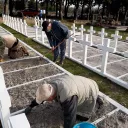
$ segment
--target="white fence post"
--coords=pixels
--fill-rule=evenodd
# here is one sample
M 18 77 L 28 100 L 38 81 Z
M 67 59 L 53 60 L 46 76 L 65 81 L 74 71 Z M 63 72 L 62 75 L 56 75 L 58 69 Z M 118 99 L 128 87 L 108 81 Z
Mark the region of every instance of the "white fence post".
M 92 43 L 88 41 L 89 34 L 85 34 L 87 35 L 84 35 L 84 38 L 82 42 L 83 46 L 83 60 L 82 61 L 83 65 L 86 65 L 87 59 L 87 52 L 88 46 L 92 46 Z
M 44 44 L 44 31 L 41 31 L 41 36 L 42 44 Z
M 93 25 L 92 27 L 91 25 L 90 30 L 87 31 L 90 33 L 90 41 L 92 44 L 92 39 L 93 35 L 95 32 L 93 29 Z
M 83 25 L 80 26 L 82 27 L 78 29 L 81 31 L 81 40 L 83 40 L 83 35 L 85 30 Z
M 117 47 L 118 39 L 122 39 L 122 36 L 119 35 L 119 31 L 115 31 L 115 34 L 113 34 L 110 36 L 114 38 L 114 48 L 118 48 Z M 115 49 L 115 50 L 116 50 L 117 49 Z
M 27 24 L 25 19 L 24 22 L 24 27 L 25 35 L 28 36 L 27 31 Z
M 23 22 L 21 18 L 20 20 L 21 32 L 23 35 Z
M 101 43 L 103 46 L 105 36 L 107 36 L 107 33 L 105 33 L 105 29 L 103 27 L 100 33 L 99 31 L 98 33 L 101 37 Z
M 42 28 L 43 19 L 41 17 L 40 24 L 41 22 L 40 27 Z
M 40 25 L 40 20 L 38 16 L 37 18 L 37 22 L 38 28 Z
M 84 41 L 87 42 L 88 42 L 88 37 L 89 35 L 87 33 L 85 36 L 84 34 L 83 45 L 83 60 L 82 61 L 83 65 L 86 65 L 87 59 L 87 51 L 88 47 L 85 43 L 84 45 Z
M 108 54 L 109 52 L 114 53 L 115 49 L 116 48 L 109 47 L 110 45 L 110 39 L 105 38 L 104 40 L 104 44 L 102 45 L 98 45 L 98 48 L 101 49 L 102 49 L 102 54 L 103 52 L 102 59 L 101 72 L 104 76 L 106 74 L 107 62 L 108 58 Z
M 35 23 L 35 35 L 37 41 L 38 39 L 38 26 L 36 21 Z
M 75 38 L 71 36 L 70 36 L 68 40 L 69 47 L 68 48 L 68 57 L 71 58 L 72 58 L 72 45 L 73 41 L 76 41 L 76 38 Z M 69 34 L 72 35 L 74 33 L 71 31 L 69 31 Z

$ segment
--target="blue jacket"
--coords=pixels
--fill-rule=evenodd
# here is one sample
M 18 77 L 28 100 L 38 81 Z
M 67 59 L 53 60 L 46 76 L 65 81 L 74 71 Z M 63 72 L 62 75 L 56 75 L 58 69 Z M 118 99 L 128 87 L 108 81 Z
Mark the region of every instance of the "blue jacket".
M 52 27 L 50 32 L 45 32 L 47 36 L 51 47 L 54 46 L 55 46 L 59 43 L 65 39 L 68 39 L 69 38 L 68 27 L 67 27 L 61 23 L 57 21 L 54 21 L 50 24 L 52 24 Z

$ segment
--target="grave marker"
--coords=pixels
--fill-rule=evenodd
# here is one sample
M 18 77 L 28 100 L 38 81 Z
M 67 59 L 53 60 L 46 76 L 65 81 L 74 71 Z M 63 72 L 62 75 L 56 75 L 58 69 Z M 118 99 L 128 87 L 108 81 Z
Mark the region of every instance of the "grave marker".
M 119 31 L 115 31 L 115 34 L 113 34 L 110 36 L 114 38 L 114 48 L 118 48 L 117 47 L 118 39 L 122 39 L 122 36 L 119 35 Z M 117 49 L 115 49 L 115 50 L 116 50 Z
M 95 32 L 93 29 L 93 27 L 92 25 L 88 31 L 90 34 L 90 41 L 92 44 L 92 37 Z
M 73 33 L 74 37 L 75 35 L 75 31 L 77 28 L 76 26 L 75 28 L 75 23 L 73 23 L 73 26 L 71 26 Z
M 106 73 L 107 63 L 108 58 L 108 54 L 109 52 L 114 53 L 115 52 L 115 48 L 109 47 L 110 45 L 110 39 L 105 38 L 104 40 L 104 44 L 102 45 L 98 45 L 98 48 L 102 50 L 103 53 L 102 58 L 101 73 L 102 71 L 103 75 Z
M 83 34 L 85 30 L 83 25 L 80 26 L 82 27 L 78 29 L 81 31 L 81 40 L 83 40 Z
M 107 36 L 107 33 L 105 33 L 105 29 L 103 27 L 101 31 L 102 32 L 98 32 L 99 35 L 101 35 L 101 42 L 103 46 L 105 36 Z

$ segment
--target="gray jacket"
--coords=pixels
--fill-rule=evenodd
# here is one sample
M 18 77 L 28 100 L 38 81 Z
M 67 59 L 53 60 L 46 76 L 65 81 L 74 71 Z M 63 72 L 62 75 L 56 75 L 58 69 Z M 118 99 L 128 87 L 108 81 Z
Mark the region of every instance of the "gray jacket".
M 55 80 L 50 83 L 52 84 L 55 89 L 56 87 L 57 94 L 57 96 L 58 102 L 59 100 L 62 104 L 64 102 L 69 98 L 75 95 L 78 97 L 78 101 L 77 112 L 78 114 L 83 116 L 88 117 L 90 116 L 93 110 L 96 103 L 96 101 L 99 91 L 98 87 L 95 81 L 92 80 L 81 76 L 77 76 L 71 75 L 72 76 L 65 75 L 64 77 L 55 79 Z

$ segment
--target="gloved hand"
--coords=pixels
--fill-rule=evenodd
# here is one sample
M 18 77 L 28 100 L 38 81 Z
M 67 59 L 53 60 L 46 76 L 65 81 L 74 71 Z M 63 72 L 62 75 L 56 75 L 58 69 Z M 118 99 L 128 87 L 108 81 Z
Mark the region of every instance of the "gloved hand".
M 33 107 L 28 106 L 25 110 L 25 114 L 27 115 L 31 112 L 32 108 Z

